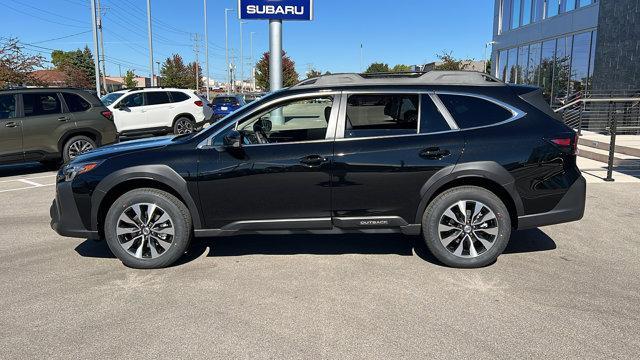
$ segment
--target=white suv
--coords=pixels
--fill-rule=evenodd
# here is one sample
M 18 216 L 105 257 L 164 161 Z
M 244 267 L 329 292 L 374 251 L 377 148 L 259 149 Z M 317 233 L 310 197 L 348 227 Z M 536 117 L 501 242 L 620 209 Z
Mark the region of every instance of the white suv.
M 113 112 L 115 124 L 120 135 L 129 136 L 166 133 L 183 134 L 192 132 L 200 126 L 211 120 L 213 112 L 205 99 L 196 94 L 194 90 L 190 90 L 171 88 L 138 88 L 114 92 L 101 97 L 102 102 Z

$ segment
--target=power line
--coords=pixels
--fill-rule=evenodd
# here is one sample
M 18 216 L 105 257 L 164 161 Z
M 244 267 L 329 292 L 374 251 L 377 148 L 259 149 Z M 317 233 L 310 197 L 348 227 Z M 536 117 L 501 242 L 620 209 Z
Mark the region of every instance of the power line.
M 34 42 L 29 43 L 31 44 L 36 44 L 54 41 L 63 39 L 80 35 L 88 33 L 89 33 L 93 30 L 88 30 L 86 31 L 85 31 L 73 34 L 55 38 L 40 41 Z
M 43 21 L 63 26 L 78 28 L 86 29 L 88 27 L 84 26 L 80 26 L 63 23 L 51 20 L 47 18 L 42 17 L 20 10 L 8 5 L 5 3 L 0 3 L 1 4 L 5 7 L 21 14 L 33 17 Z

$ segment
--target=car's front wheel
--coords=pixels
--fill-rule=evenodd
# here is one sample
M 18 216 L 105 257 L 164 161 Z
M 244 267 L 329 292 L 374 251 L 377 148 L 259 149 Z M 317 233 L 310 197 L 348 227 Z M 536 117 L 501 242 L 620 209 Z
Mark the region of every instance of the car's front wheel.
M 450 189 L 437 196 L 428 206 L 422 220 L 423 233 L 427 246 L 434 256 L 443 263 L 448 266 L 460 268 L 473 268 L 482 267 L 494 262 L 507 246 L 511 231 L 511 224 L 509 212 L 504 203 L 493 193 L 483 188 L 474 186 L 462 186 Z
M 112 252 L 126 265 L 133 268 L 148 269 L 162 268 L 171 265 L 183 255 L 189 244 L 191 236 L 191 216 L 186 206 L 174 196 L 161 190 L 147 188 L 133 190 L 124 194 L 113 203 L 106 216 L 104 224 L 104 230 L 107 243 Z

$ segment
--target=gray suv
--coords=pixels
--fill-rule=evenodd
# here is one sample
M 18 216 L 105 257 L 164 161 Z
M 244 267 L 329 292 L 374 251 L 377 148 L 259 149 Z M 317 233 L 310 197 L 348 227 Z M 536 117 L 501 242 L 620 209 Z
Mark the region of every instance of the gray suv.
M 84 90 L 61 88 L 35 88 L 0 91 L 0 164 L 17 162 L 38 161 L 47 164 L 57 164 L 60 160 L 67 162 L 80 154 L 100 146 L 116 142 L 118 138 L 112 112 L 106 108 L 96 96 Z

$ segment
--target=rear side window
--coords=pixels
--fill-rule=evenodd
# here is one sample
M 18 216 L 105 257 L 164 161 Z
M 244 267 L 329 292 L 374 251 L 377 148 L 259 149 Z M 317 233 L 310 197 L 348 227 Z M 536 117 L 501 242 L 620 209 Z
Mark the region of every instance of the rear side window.
M 175 91 L 177 92 L 172 92 L 170 93 L 171 95 L 172 102 L 181 102 L 190 99 L 190 96 L 184 93 Z
M 169 96 L 167 92 L 148 92 L 146 93 L 147 97 L 147 105 L 153 105 L 166 104 L 171 102 L 169 98 Z
M 421 133 L 430 133 L 446 131 L 451 130 L 451 128 L 432 100 L 430 96 L 424 94 L 422 97 L 421 109 L 420 130 Z
M 387 136 L 409 134 L 417 134 L 418 110 L 419 95 L 409 94 L 382 94 L 378 95 L 364 94 L 362 95 L 353 95 L 349 96 L 347 106 L 345 137 L 352 138 L 374 136 Z
M 22 95 L 25 116 L 36 116 L 54 114 L 61 114 L 61 103 L 56 93 L 26 93 Z
M 489 125 L 495 124 L 507 120 L 514 115 L 510 111 L 490 101 L 475 97 L 459 95 L 438 95 L 460 128 L 463 129 Z
M 87 110 L 91 108 L 90 104 L 80 96 L 76 94 L 67 93 L 63 93 L 63 97 L 68 108 L 70 112 L 82 112 Z
M 16 104 L 14 95 L 0 95 L 0 119 L 10 119 L 16 117 Z

